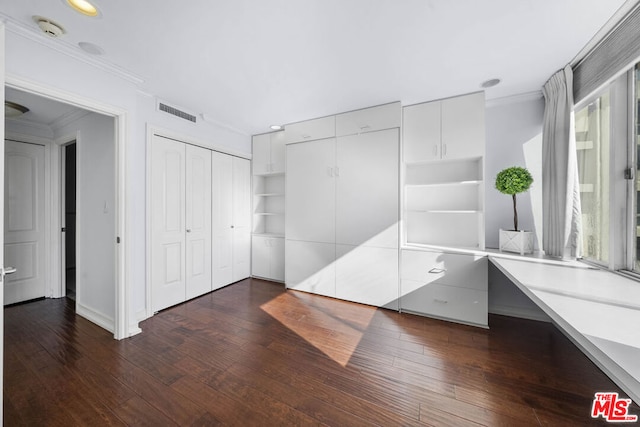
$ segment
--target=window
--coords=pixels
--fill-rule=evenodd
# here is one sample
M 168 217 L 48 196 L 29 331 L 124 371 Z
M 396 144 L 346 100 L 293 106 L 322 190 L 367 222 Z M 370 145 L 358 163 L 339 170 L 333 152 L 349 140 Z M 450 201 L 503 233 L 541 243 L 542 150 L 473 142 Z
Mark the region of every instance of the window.
M 583 241 L 583 258 L 608 266 L 609 260 L 609 225 L 610 217 L 609 213 L 610 167 L 610 125 L 611 119 L 610 94 L 608 88 L 604 93 L 584 107 L 575 112 L 575 130 L 582 213 Z
M 633 132 L 634 143 L 631 152 L 634 153 L 635 165 L 635 179 L 632 185 L 634 186 L 633 191 L 635 193 L 634 220 L 632 226 L 633 243 L 633 271 L 640 274 L 640 64 L 637 64 L 634 71 L 634 85 L 633 106 L 635 106 L 635 111 L 634 118 L 635 120 Z

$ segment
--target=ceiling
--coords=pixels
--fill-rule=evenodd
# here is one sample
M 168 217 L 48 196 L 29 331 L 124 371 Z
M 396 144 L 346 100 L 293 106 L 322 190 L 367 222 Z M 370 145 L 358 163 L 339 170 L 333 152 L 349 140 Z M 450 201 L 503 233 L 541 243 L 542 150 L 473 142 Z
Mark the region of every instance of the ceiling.
M 544 81 L 574 58 L 621 6 L 627 6 L 637 0 L 374 0 L 199 0 L 181 1 L 159 0 L 92 0 L 102 14 L 97 18 L 86 17 L 68 7 L 65 0 L 23 0 L 3 2 L 0 18 L 39 31 L 31 16 L 39 14 L 63 24 L 67 33 L 55 41 L 77 50 L 79 41 L 92 43 L 104 49 L 104 55 L 91 57 L 139 77 L 141 90 L 197 114 L 204 114 L 245 134 L 263 133 L 272 124 L 283 124 L 398 100 L 406 105 L 481 90 L 481 82 L 498 77 L 503 83 L 486 91 L 489 99 L 540 91 Z

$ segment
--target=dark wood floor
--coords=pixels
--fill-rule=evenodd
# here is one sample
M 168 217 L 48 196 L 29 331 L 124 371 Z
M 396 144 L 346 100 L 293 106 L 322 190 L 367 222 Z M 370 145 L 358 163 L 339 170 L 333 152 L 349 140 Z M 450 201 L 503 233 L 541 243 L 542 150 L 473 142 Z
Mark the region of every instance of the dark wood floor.
M 165 311 L 142 323 L 143 334 L 118 342 L 109 333 L 74 314 L 73 302 L 65 299 L 41 301 L 5 308 L 4 421 L 6 426 L 31 425 L 97 426 L 108 425 L 227 425 L 250 426 L 315 425 L 347 426 L 482 425 L 488 426 L 589 425 L 606 423 L 589 417 L 595 391 L 621 391 L 550 324 L 491 316 L 489 331 L 291 291 L 285 293 L 282 285 L 258 280 L 246 280 Z M 630 413 L 640 414 L 635 404 Z

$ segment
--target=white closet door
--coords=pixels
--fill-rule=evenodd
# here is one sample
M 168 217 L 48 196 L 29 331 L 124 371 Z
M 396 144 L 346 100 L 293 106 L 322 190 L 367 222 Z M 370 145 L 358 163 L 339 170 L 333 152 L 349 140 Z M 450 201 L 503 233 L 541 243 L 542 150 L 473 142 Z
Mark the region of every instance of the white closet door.
M 336 242 L 339 244 L 394 248 L 398 248 L 399 196 L 399 137 L 398 128 L 337 138 L 337 156 L 338 160 L 336 206 Z
M 259 135 L 253 136 L 252 143 L 252 167 L 254 176 L 268 173 L 271 171 L 271 134 L 263 134 Z
M 403 132 L 404 162 L 416 162 L 440 159 L 441 139 L 441 103 L 437 101 L 408 106 L 403 108 Z
M 251 275 L 251 183 L 250 160 L 232 157 L 232 181 L 233 189 L 232 193 L 233 207 L 232 215 L 233 231 L 232 239 L 233 243 L 233 258 L 232 281 L 235 282 L 246 278 Z
M 281 131 L 270 134 L 271 138 L 271 172 L 276 173 L 285 173 L 285 150 L 286 144 L 285 133 L 284 131 Z
M 15 273 L 5 276 L 4 289 L 4 304 L 10 304 L 46 296 L 46 279 L 45 260 L 46 256 L 45 237 L 45 179 L 44 175 L 45 161 L 45 146 L 5 140 L 5 199 L 4 246 L 4 266 L 10 266 L 18 269 Z
M 232 157 L 218 152 L 212 152 L 212 221 L 213 247 L 212 251 L 213 283 L 212 289 L 214 290 L 227 285 L 233 282 L 233 267 L 232 258 L 233 251 L 232 238 L 233 224 L 232 220 L 233 210 L 232 187 Z
M 287 168 L 286 179 L 286 202 L 285 233 L 287 240 L 296 240 L 331 243 L 335 243 L 335 182 L 336 166 L 335 138 L 288 145 L 286 157 Z
M 211 248 L 212 240 L 211 201 L 212 197 L 211 184 L 211 151 L 203 148 L 187 145 L 186 150 L 186 285 L 186 299 L 190 299 L 211 291 L 212 285 Z
M 326 296 L 335 297 L 336 290 L 335 285 L 335 244 L 331 243 L 323 243 L 286 240 L 286 261 L 285 265 L 286 275 L 286 288 L 304 291 Z
M 153 311 L 158 311 L 184 301 L 186 288 L 185 275 L 185 144 L 154 135 L 152 140 L 151 159 L 151 220 L 152 260 L 151 279 Z
M 483 92 L 442 100 L 442 158 L 449 159 L 476 157 L 484 157 L 485 131 L 485 101 Z

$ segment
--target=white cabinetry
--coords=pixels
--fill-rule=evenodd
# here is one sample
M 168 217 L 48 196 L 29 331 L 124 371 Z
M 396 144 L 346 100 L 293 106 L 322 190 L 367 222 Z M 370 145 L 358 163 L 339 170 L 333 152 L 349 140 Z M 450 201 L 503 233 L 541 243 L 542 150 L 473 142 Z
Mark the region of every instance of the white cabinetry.
M 284 133 L 286 144 L 329 138 L 335 136 L 335 116 L 325 117 L 286 125 Z
M 336 125 L 347 135 L 287 145 L 286 206 L 286 259 L 285 266 L 287 287 L 369 304 L 398 309 L 398 212 L 399 132 L 397 128 L 378 130 L 380 126 L 400 123 L 400 105 L 396 102 L 391 109 L 388 105 L 365 110 L 370 113 L 352 112 L 337 116 Z M 301 129 L 305 124 L 295 124 Z
M 404 311 L 480 326 L 488 326 L 488 309 L 487 256 L 481 255 L 454 253 L 447 253 L 438 251 L 412 250 L 402 249 L 401 281 L 401 297 L 400 308 Z
M 153 311 L 157 311 L 210 291 L 211 287 L 211 151 L 154 135 L 152 139 L 150 180 L 151 230 L 151 294 Z
M 213 275 L 213 290 L 245 278 L 250 275 L 251 242 L 250 179 L 250 161 L 217 152 L 213 152 L 212 204 L 213 220 L 213 249 L 212 253 Z
M 279 281 L 284 281 L 284 241 L 285 225 L 284 221 L 285 207 L 285 138 L 284 131 L 253 136 L 253 156 L 252 163 L 253 177 L 252 182 L 253 204 L 252 271 L 253 276 Z

